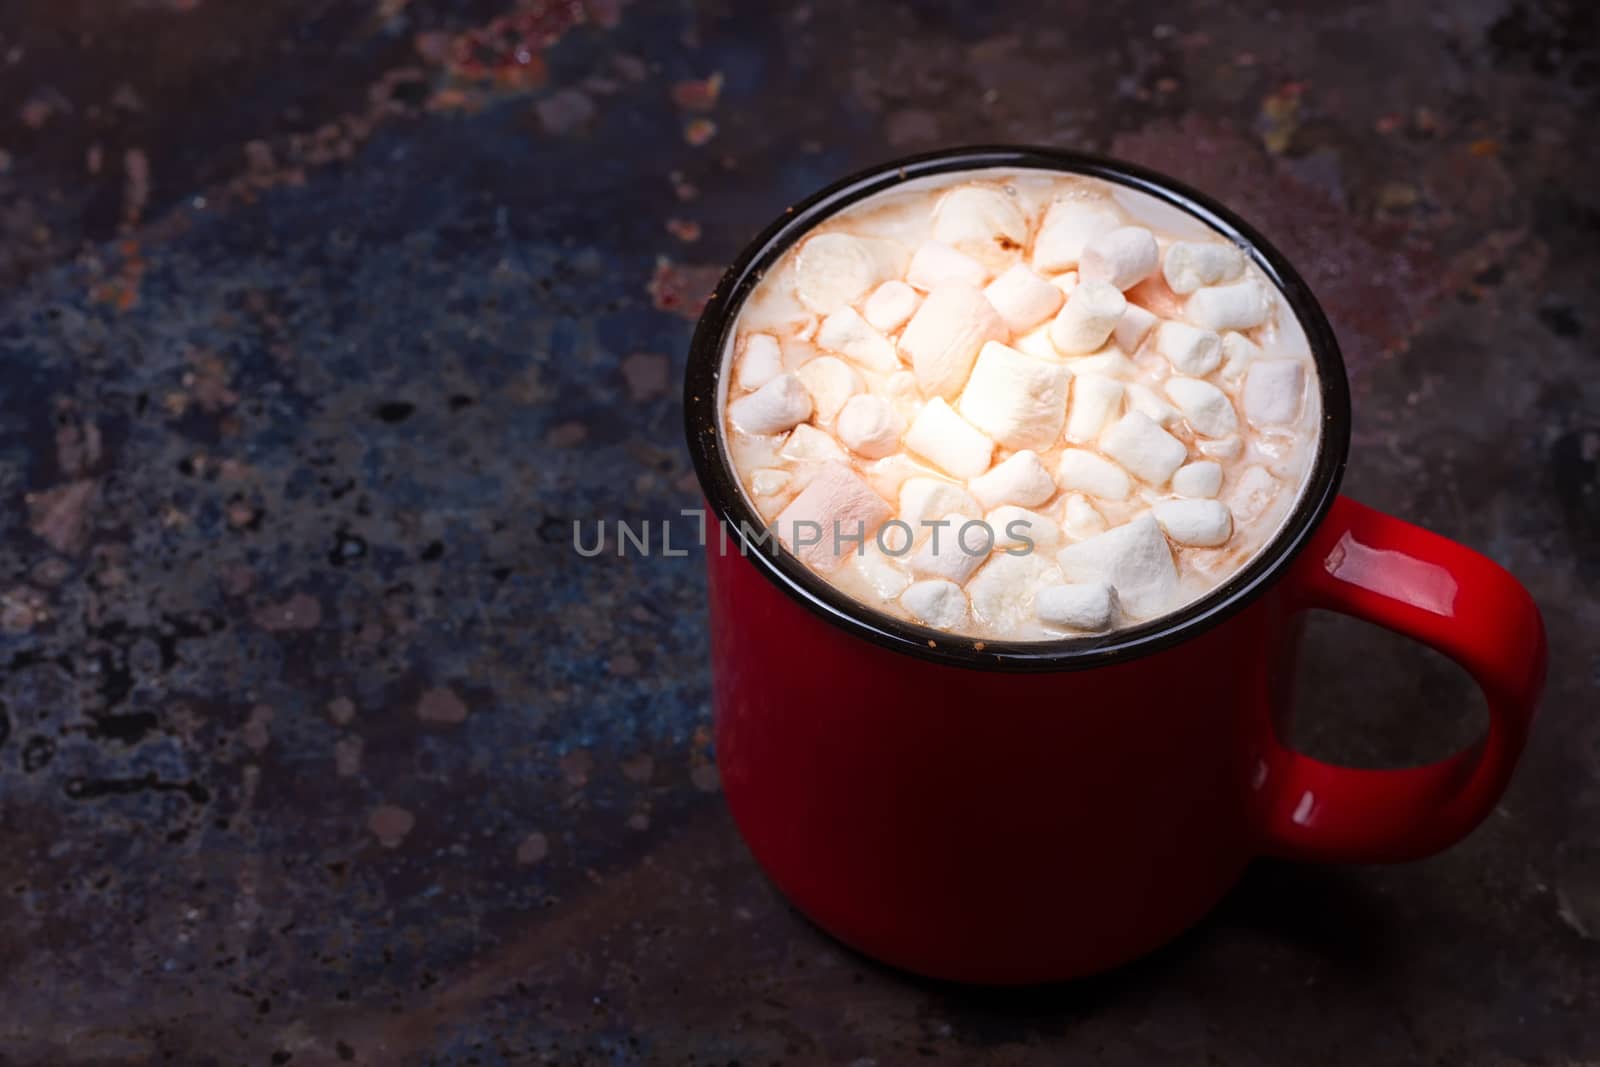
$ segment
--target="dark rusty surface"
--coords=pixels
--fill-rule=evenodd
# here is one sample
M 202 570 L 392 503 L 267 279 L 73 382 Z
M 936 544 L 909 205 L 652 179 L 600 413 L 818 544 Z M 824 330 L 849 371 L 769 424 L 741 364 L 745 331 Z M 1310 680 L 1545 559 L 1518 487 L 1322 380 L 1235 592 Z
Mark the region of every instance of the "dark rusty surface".
M 1600 1062 L 1599 405 L 1596 400 L 1597 85 L 1594 7 L 1577 1 L 1295 5 L 1251 13 L 1215 4 L 554 3 L 547 0 L 123 0 L 0 6 L 0 663 L 0 1064 L 361 1063 L 1586 1064 Z M 1296 259 L 1332 314 L 1350 362 L 1358 421 L 1347 491 L 1486 551 L 1529 583 L 1553 637 L 1549 697 L 1519 778 L 1490 822 L 1448 855 L 1402 868 L 1333 870 L 1261 864 L 1214 916 L 1171 948 L 1119 974 L 1060 988 L 986 993 L 908 980 L 843 951 L 789 911 L 752 865 L 721 806 L 710 746 L 698 560 L 576 560 L 567 545 L 572 518 L 665 516 L 696 501 L 674 397 L 697 291 L 787 200 L 884 155 L 971 141 L 1037 141 L 1112 152 L 1165 169 L 1232 203 Z M 1474 735 L 1482 705 L 1454 667 L 1354 624 L 1317 624 L 1303 683 L 1303 744 L 1315 753 L 1374 766 L 1437 756 Z

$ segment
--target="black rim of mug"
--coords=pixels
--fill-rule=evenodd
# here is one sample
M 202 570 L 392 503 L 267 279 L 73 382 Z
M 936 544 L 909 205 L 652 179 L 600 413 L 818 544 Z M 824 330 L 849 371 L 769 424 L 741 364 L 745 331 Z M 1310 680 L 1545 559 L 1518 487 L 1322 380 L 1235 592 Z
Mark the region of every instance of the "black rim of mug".
M 1311 290 L 1282 254 L 1247 222 L 1205 195 L 1159 173 L 1121 161 L 1046 147 L 976 146 L 916 155 L 875 166 L 828 186 L 785 212 L 745 248 L 721 279 L 702 312 L 691 343 L 685 380 L 684 403 L 687 439 L 698 478 L 714 516 L 728 530 L 726 543 L 707 534 L 706 551 L 739 551 L 784 593 L 854 636 L 918 658 L 964 668 L 1018 671 L 1063 671 L 1098 667 L 1147 655 L 1186 640 L 1234 615 L 1273 584 L 1304 548 L 1338 493 L 1349 447 L 1350 402 L 1346 371 L 1335 336 Z M 1152 621 L 1102 635 L 1025 642 L 987 639 L 945 633 L 880 612 L 849 597 L 770 540 L 761 545 L 746 536 L 745 530 L 765 531 L 766 523 L 748 503 L 721 444 L 718 398 L 724 348 L 743 302 L 761 278 L 798 239 L 848 205 L 915 179 L 954 172 L 992 169 L 1043 170 L 1093 176 L 1148 194 L 1193 216 L 1239 244 L 1286 297 L 1306 335 L 1318 372 L 1322 404 L 1322 426 L 1318 454 L 1302 495 L 1276 536 L 1241 570 L 1197 601 Z

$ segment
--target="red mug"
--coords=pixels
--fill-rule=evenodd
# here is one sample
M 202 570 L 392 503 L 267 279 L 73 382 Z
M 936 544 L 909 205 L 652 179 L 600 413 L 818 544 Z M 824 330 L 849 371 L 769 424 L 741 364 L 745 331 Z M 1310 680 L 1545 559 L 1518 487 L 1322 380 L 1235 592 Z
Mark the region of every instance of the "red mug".
M 731 813 L 754 856 L 784 894 L 818 925 L 861 952 L 912 972 L 957 981 L 1010 984 L 1060 980 L 1111 968 L 1157 948 L 1205 915 L 1258 855 L 1331 862 L 1394 862 L 1438 853 L 1475 828 L 1502 795 L 1529 732 L 1546 666 L 1543 619 L 1527 590 L 1482 554 L 1337 495 L 1349 443 L 1349 389 L 1335 337 L 1313 295 L 1278 251 L 1227 209 L 1165 177 L 1127 164 L 1040 148 L 956 149 L 893 162 L 840 182 L 790 210 L 751 244 L 723 278 L 695 330 L 685 389 L 687 434 L 704 494 L 727 539 L 707 538 L 716 756 Z M 992 167 L 1088 174 L 1152 195 L 1197 217 L 1241 245 L 1285 295 L 1304 328 L 1318 366 L 1324 419 L 1318 456 L 1300 500 L 1273 542 L 1223 585 L 1179 612 L 1101 637 L 1034 643 L 979 641 L 927 629 L 856 604 L 790 556 L 745 533 L 764 529 L 733 477 L 718 434 L 721 358 L 741 302 L 763 273 L 797 239 L 844 206 L 917 177 Z M 1314 608 L 1349 614 L 1419 640 L 1462 664 L 1484 690 L 1491 717 L 1485 736 L 1453 757 L 1409 770 L 1357 770 L 1321 763 L 1283 744 L 1302 613 Z

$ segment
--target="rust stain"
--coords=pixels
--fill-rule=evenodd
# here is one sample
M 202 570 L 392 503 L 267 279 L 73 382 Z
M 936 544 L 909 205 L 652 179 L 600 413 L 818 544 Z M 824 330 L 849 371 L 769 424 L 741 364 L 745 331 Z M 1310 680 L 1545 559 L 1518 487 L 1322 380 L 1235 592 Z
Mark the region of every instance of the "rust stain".
M 724 78 L 721 72 L 716 72 L 706 78 L 698 80 L 692 79 L 681 81 L 672 86 L 670 92 L 676 106 L 689 111 L 704 112 L 712 110 L 717 103 L 724 84 Z
M 653 306 L 659 310 L 672 312 L 692 321 L 699 316 L 721 276 L 721 268 L 714 265 L 693 265 L 679 264 L 665 257 L 658 257 L 653 275 L 647 287 Z

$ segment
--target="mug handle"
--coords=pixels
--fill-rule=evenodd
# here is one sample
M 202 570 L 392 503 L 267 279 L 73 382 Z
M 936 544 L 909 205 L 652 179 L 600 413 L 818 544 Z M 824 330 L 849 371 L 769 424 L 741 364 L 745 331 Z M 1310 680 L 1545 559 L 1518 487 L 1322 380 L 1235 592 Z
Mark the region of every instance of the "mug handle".
M 1467 670 L 1486 695 L 1490 720 L 1486 734 L 1471 746 L 1438 762 L 1400 770 L 1364 770 L 1328 765 L 1287 748 L 1267 722 L 1255 779 L 1264 853 L 1299 860 L 1364 863 L 1405 861 L 1436 853 L 1458 841 L 1486 817 L 1503 792 L 1528 735 L 1545 675 L 1547 652 L 1542 616 L 1528 591 L 1498 564 L 1464 546 L 1340 496 L 1283 583 L 1291 613 L 1322 608 L 1371 622 L 1439 650 Z

